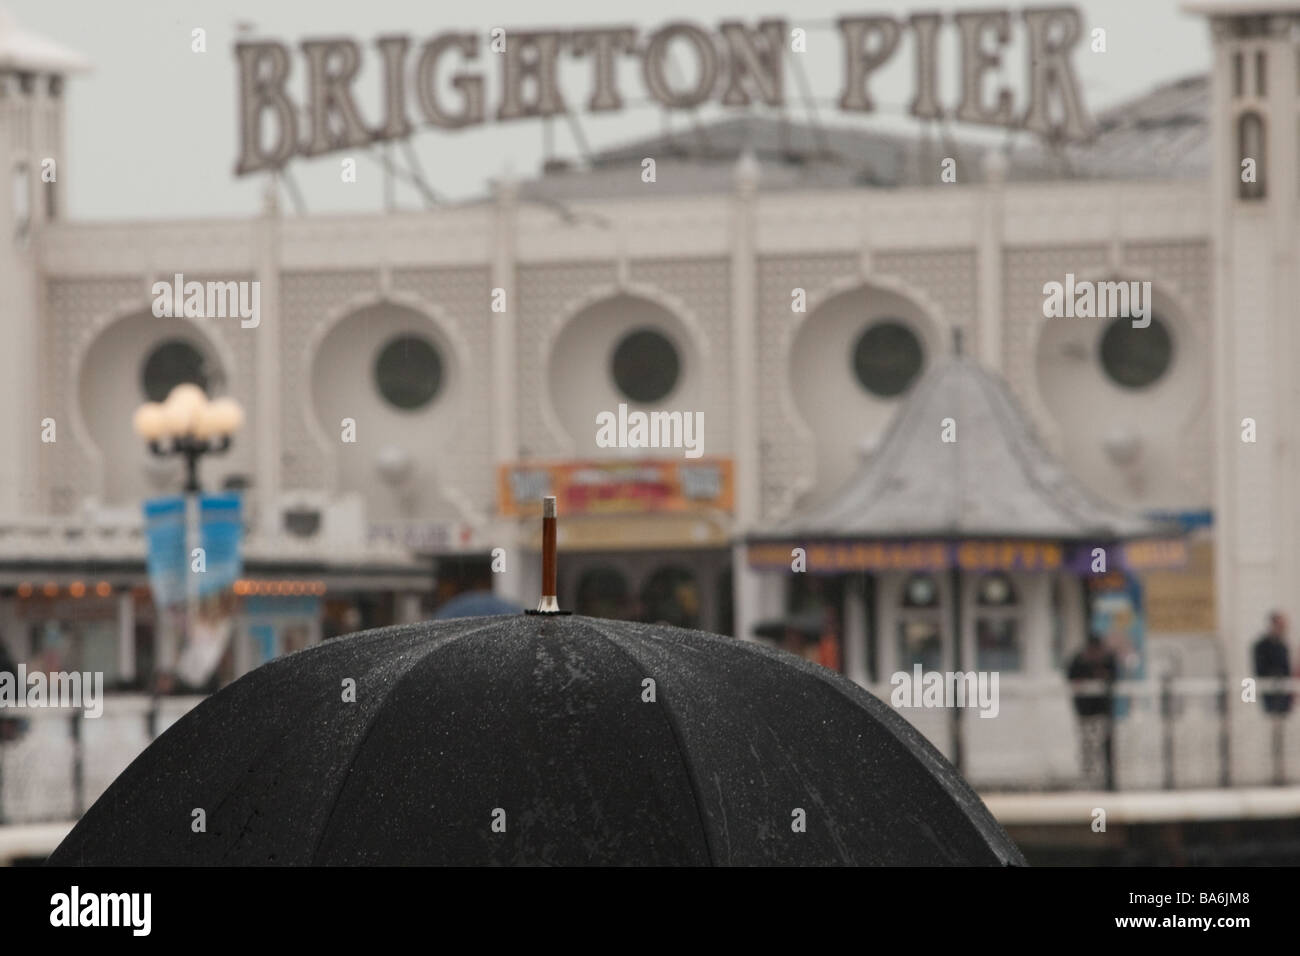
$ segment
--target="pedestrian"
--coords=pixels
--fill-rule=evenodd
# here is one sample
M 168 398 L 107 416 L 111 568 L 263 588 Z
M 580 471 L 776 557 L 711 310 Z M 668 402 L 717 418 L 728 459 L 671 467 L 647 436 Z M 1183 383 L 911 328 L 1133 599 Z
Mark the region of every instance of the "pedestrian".
M 1255 673 L 1258 678 L 1287 678 L 1291 676 L 1290 656 L 1287 642 L 1288 620 L 1284 613 L 1275 610 L 1269 614 L 1267 631 L 1255 642 L 1253 650 Z M 1261 696 L 1265 711 L 1271 714 L 1288 714 L 1292 706 L 1294 696 L 1289 692 L 1268 692 Z
M 1095 688 L 1075 689 L 1073 704 L 1080 721 L 1080 745 L 1082 753 L 1084 774 L 1090 779 L 1103 783 L 1108 790 L 1114 788 L 1113 746 L 1113 709 L 1112 686 L 1119 673 L 1119 659 L 1099 631 L 1089 632 L 1084 648 L 1075 655 L 1069 666 L 1067 676 L 1070 681 L 1104 683 L 1103 687 L 1099 692 Z
M 1104 681 L 1106 686 L 1103 692 L 1076 692 L 1074 699 L 1075 712 L 1081 717 L 1108 715 L 1111 711 L 1111 685 L 1118 677 L 1119 662 L 1114 652 L 1108 648 L 1102 635 L 1096 631 L 1088 635 L 1085 647 L 1077 653 L 1070 663 L 1067 676 L 1070 681 Z
M 22 718 L 5 716 L 0 711 L 0 744 L 16 741 L 21 737 L 26 729 L 26 722 Z M 10 674 L 10 680 L 15 683 L 16 693 L 25 694 L 25 688 L 17 688 L 17 665 L 9 653 L 2 636 L 0 636 L 0 674 Z

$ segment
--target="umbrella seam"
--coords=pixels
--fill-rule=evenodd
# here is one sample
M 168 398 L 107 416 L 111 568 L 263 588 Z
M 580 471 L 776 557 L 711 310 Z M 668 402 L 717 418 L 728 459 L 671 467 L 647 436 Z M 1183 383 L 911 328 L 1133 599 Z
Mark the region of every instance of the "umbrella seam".
M 700 786 L 686 752 L 676 716 L 665 698 L 661 703 L 666 722 L 687 778 L 703 837 L 709 866 L 717 866 L 717 858 L 712 837 L 704 814 Z M 640 670 L 644 672 L 651 669 L 642 660 L 629 650 L 625 648 L 597 623 L 599 619 L 588 618 L 584 620 L 596 634 L 614 647 L 617 652 L 629 660 Z
M 317 861 L 321 846 L 328 832 L 344 788 L 351 777 L 353 766 L 368 740 L 375 723 L 388 705 L 393 694 L 408 677 L 414 668 L 425 661 L 427 657 L 449 644 L 462 638 L 500 625 L 499 621 L 493 621 L 438 640 L 423 653 L 415 657 L 401 675 L 394 682 L 369 719 L 348 760 L 344 763 L 340 781 L 329 804 L 327 813 L 307 864 L 313 866 L 319 865 Z M 425 622 L 434 626 L 452 623 L 448 622 Z
M 868 691 L 843 676 L 791 654 L 775 650 L 757 642 L 748 641 L 704 631 L 694 631 L 697 636 L 718 642 L 736 642 L 752 655 L 771 659 L 771 656 L 792 658 L 796 669 L 808 674 L 830 687 L 843 697 L 858 706 L 855 696 L 861 695 L 873 703 L 880 712 L 876 718 L 902 745 L 917 744 L 907 748 L 932 771 L 951 776 L 962 792 L 955 792 L 939 777 L 939 784 L 963 806 L 967 818 L 977 827 L 996 859 L 1003 856 L 989 838 L 990 833 L 999 835 L 1021 858 L 1004 860 L 1002 864 L 1025 865 L 1023 854 L 971 785 L 946 760 L 934 745 L 902 716 Z M 972 815 L 979 814 L 983 821 Z

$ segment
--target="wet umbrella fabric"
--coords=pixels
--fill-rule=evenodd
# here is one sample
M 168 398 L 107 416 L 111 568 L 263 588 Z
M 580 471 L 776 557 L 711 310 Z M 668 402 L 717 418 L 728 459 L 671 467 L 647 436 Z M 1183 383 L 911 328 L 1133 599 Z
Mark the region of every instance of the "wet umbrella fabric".
M 403 625 L 337 639 L 266 664 L 207 700 L 163 734 L 111 785 L 48 860 L 53 865 L 438 864 L 1021 864 L 1024 860 L 976 795 L 919 733 L 881 702 L 840 676 L 781 652 L 703 632 L 585 618 L 524 616 Z M 194 833 L 195 809 L 205 810 L 206 832 Z M 344 684 L 355 680 L 355 702 L 344 702 Z

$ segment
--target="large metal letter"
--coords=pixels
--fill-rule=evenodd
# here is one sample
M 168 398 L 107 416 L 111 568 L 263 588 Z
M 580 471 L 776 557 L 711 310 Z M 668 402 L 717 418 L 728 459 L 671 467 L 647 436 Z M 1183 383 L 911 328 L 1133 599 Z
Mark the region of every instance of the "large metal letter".
M 1060 135 L 1069 140 L 1088 139 L 1094 128 L 1082 102 L 1077 81 L 1069 59 L 1069 52 L 1081 37 L 1079 16 L 1076 10 L 1066 7 L 1025 10 L 1023 14 L 1029 33 L 1028 49 L 1030 102 L 1024 121 L 1025 128 L 1044 136 Z M 1053 86 L 1058 87 L 1064 115 L 1064 124 L 1053 126 L 1049 114 L 1049 99 Z M 1048 35 L 1054 26 L 1059 26 L 1060 34 L 1055 40 Z
M 242 175 L 269 168 L 280 168 L 292 156 L 297 147 L 297 126 L 294 105 L 284 89 L 289 69 L 289 51 L 284 45 L 273 41 L 237 43 L 236 50 L 240 75 L 240 151 L 235 173 Z M 277 135 L 274 148 L 268 150 L 263 147 L 261 138 L 262 114 L 265 109 L 273 110 L 277 120 Z
M 403 67 L 409 43 L 407 36 L 395 35 L 377 38 L 376 44 L 380 49 L 384 65 L 384 81 L 386 112 L 383 125 L 375 131 L 376 138 L 387 140 L 399 139 L 409 135 L 411 128 L 406 113 Z
M 717 79 L 717 52 L 708 34 L 690 23 L 674 22 L 660 29 L 651 37 L 644 54 L 643 68 L 646 85 L 653 97 L 663 105 L 672 108 L 692 108 L 707 100 L 711 94 Z M 669 46 L 678 37 L 684 38 L 694 47 L 699 67 L 698 78 L 694 89 L 677 92 L 671 89 L 664 75 L 665 61 Z
M 720 101 L 726 106 L 745 106 L 751 102 L 743 81 L 747 77 L 752 78 L 757 87 L 757 93 L 768 106 L 784 105 L 783 66 L 787 22 L 783 20 L 765 20 L 759 24 L 756 35 L 739 22 L 731 21 L 721 23 L 719 29 L 726 41 L 729 53 L 728 83 Z
M 899 41 L 900 25 L 894 18 L 886 16 L 869 16 L 865 17 L 842 18 L 837 22 L 843 36 L 845 56 L 845 85 L 840 100 L 840 109 L 867 112 L 875 108 L 866 87 L 869 75 L 892 55 Z M 868 42 L 877 37 L 878 43 L 873 51 L 868 50 Z
M 575 31 L 571 36 L 571 52 L 576 58 L 593 53 L 593 77 L 592 94 L 587 106 L 590 112 L 613 111 L 622 109 L 623 103 L 617 87 L 615 53 L 629 53 L 634 50 L 637 31 L 632 27 L 619 27 Z
M 424 47 L 417 65 L 416 80 L 416 93 L 423 113 L 431 125 L 446 128 L 457 128 L 482 123 L 484 119 L 484 86 L 482 76 L 458 73 L 452 78 L 452 86 L 460 92 L 464 105 L 458 114 L 447 113 L 439 104 L 435 88 L 438 61 L 446 50 L 454 47 L 467 59 L 476 58 L 478 51 L 478 37 L 473 34 L 442 34 L 429 41 Z
M 311 119 L 311 139 L 304 145 L 303 153 L 309 156 L 318 155 L 332 150 L 365 145 L 373 139 L 364 124 L 349 89 L 360 65 L 360 53 L 356 42 L 348 39 L 304 41 L 301 46 L 307 58 L 309 82 L 309 108 Z M 337 132 L 330 128 L 331 115 L 338 116 L 342 123 L 342 130 Z M 329 67 L 332 59 L 336 68 Z
M 1013 98 L 1011 90 L 1005 87 L 998 91 L 996 107 L 991 108 L 984 106 L 983 87 L 984 74 L 1000 65 L 1000 53 L 986 50 L 983 41 L 987 31 L 993 30 L 998 47 L 1006 46 L 1010 38 L 1010 14 L 1004 11 L 981 11 L 956 14 L 954 18 L 961 34 L 962 98 L 956 116 L 961 121 L 995 125 L 1010 125 L 1013 120 Z
M 940 15 L 933 13 L 912 14 L 909 18 L 915 40 L 915 94 L 910 107 L 911 115 L 921 119 L 942 119 L 943 111 L 937 100 L 936 58 L 936 40 L 941 21 Z
M 506 51 L 502 54 L 502 98 L 497 114 L 497 120 L 508 120 L 527 117 L 546 116 L 564 112 L 565 104 L 558 85 L 557 72 L 557 55 L 566 35 L 562 32 L 513 33 L 508 35 Z M 530 104 L 523 101 L 523 83 L 529 76 L 535 80 L 534 100 Z

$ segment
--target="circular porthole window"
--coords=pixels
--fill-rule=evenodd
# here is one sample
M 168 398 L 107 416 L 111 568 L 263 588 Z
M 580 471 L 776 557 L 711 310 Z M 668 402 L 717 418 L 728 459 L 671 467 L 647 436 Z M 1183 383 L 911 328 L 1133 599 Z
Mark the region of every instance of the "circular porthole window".
M 402 410 L 416 410 L 429 404 L 440 391 L 443 379 L 443 363 L 436 346 L 419 335 L 407 334 L 390 339 L 380 351 L 375 363 L 374 372 L 375 384 L 383 398 L 391 405 Z
M 1152 316 L 1148 327 L 1134 328 L 1130 318 L 1115 318 L 1103 332 L 1100 343 L 1100 362 L 1107 376 L 1115 383 L 1125 388 L 1138 389 L 1149 387 L 1165 376 L 1172 362 L 1173 352 L 1172 339 L 1165 324 L 1157 316 Z
M 859 337 L 852 353 L 853 371 L 860 385 L 875 396 L 887 398 L 898 396 L 907 390 L 921 371 L 924 357 L 921 343 L 910 328 L 898 321 L 886 320 L 870 325 Z
M 149 401 L 163 402 L 175 386 L 186 383 L 196 384 L 207 393 L 214 382 L 210 381 L 207 359 L 194 345 L 187 341 L 177 339 L 166 341 L 156 346 L 146 357 L 141 374 L 141 386 Z
M 617 387 L 627 398 L 640 403 L 655 402 L 667 396 L 677 384 L 680 373 L 680 361 L 677 349 L 665 335 L 653 329 L 646 328 L 633 331 L 622 338 L 614 350 L 611 361 L 612 376 Z

